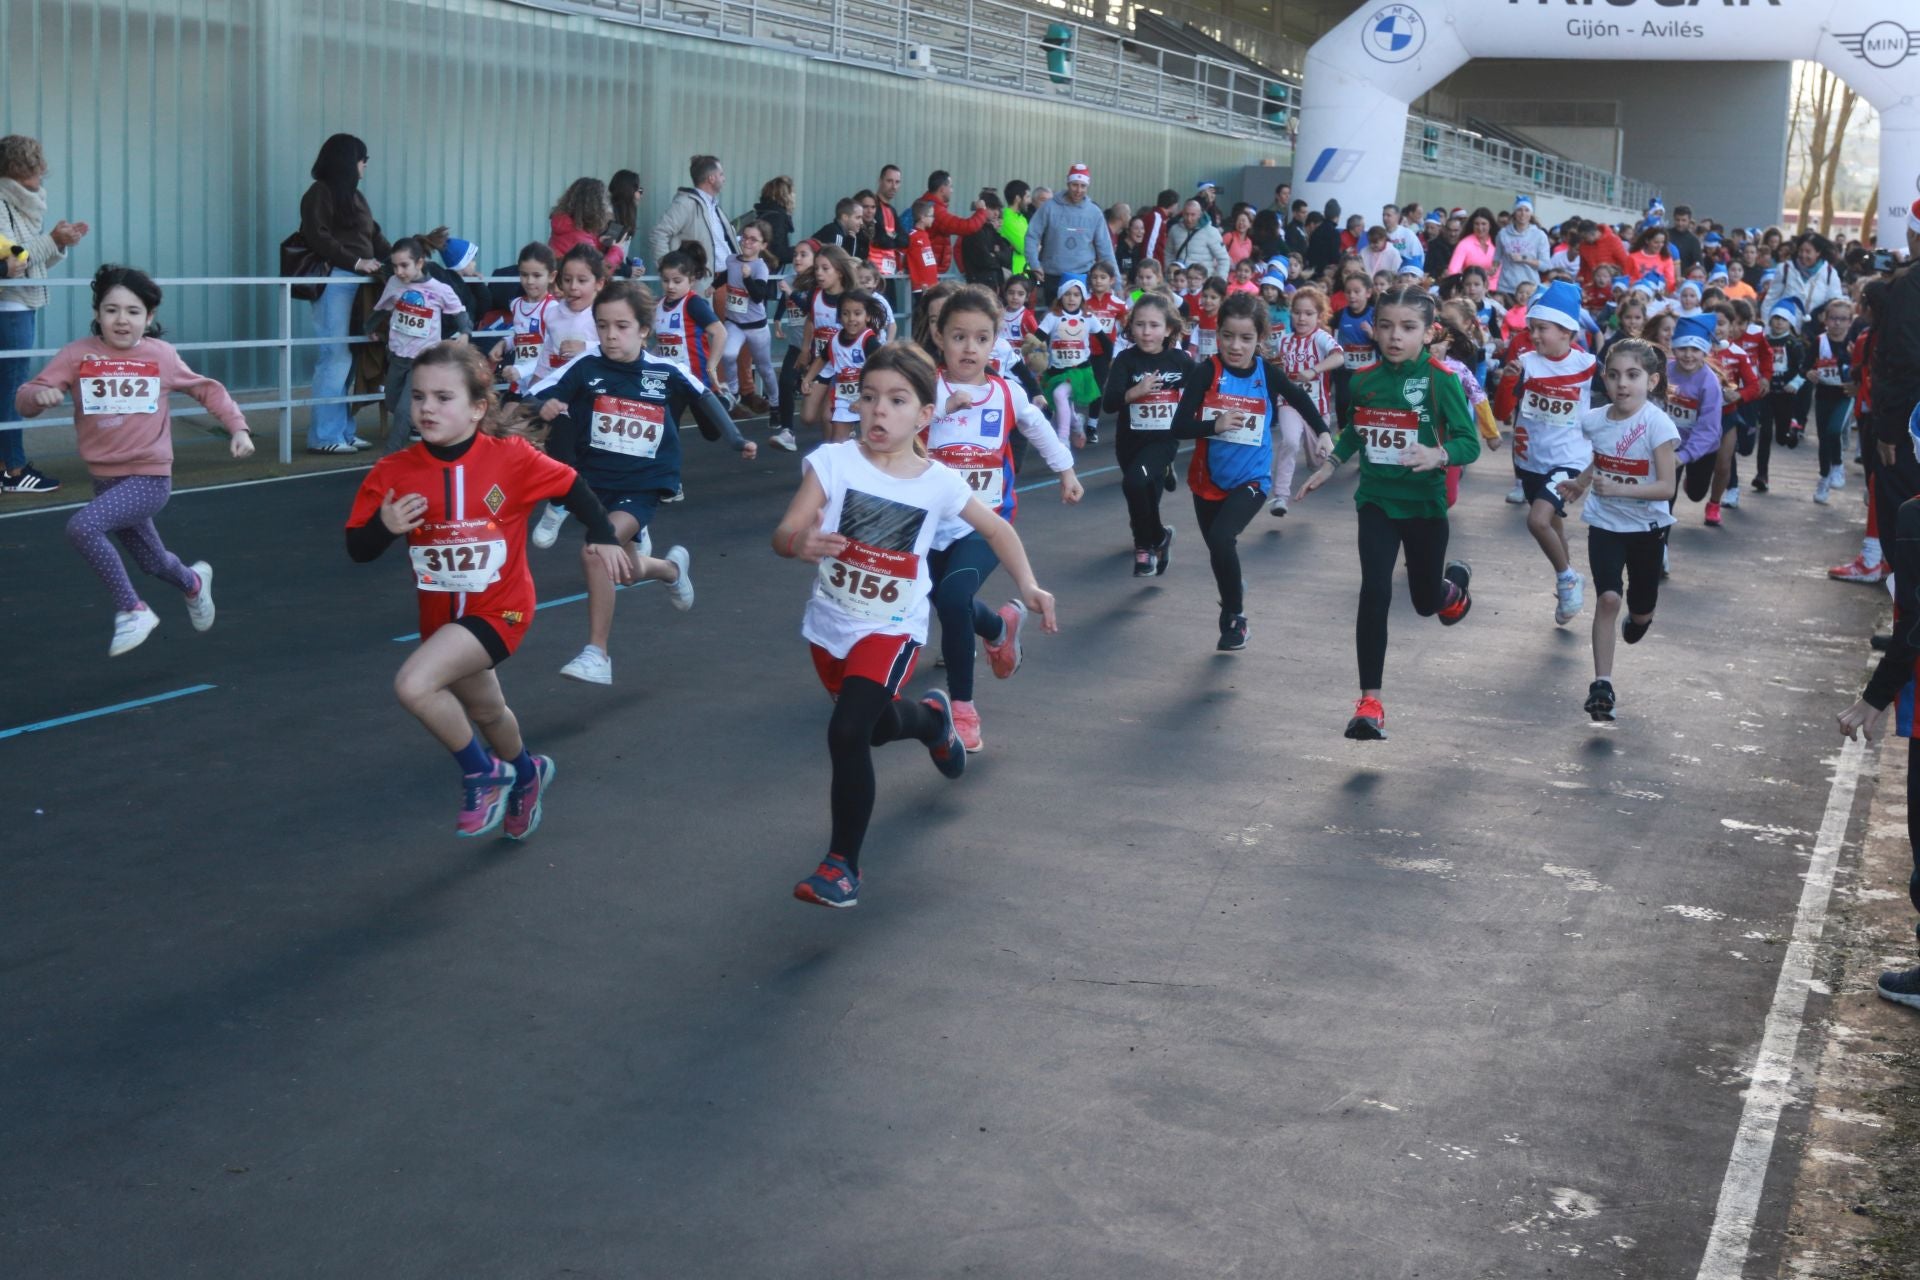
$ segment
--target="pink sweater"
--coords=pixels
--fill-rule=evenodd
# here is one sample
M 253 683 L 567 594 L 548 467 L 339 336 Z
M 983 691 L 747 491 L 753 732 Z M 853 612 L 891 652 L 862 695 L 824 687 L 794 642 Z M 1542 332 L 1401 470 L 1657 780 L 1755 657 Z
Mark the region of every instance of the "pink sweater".
M 1456 248 L 1448 268 L 1448 275 L 1456 275 L 1469 266 L 1479 266 L 1487 273 L 1490 290 L 1497 289 L 1499 277 L 1497 246 L 1495 242 L 1489 241 L 1484 245 L 1472 235 L 1466 235 Z
M 43 410 L 33 401 L 36 392 L 47 387 L 73 395 L 78 449 L 91 474 L 98 477 L 141 475 L 171 476 L 173 455 L 168 394 L 183 391 L 208 409 L 233 436 L 248 429 L 240 410 L 220 382 L 194 373 L 170 344 L 155 338 L 143 338 L 129 350 L 117 350 L 93 335 L 63 347 L 40 373 L 24 384 L 16 395 L 16 408 L 23 418 L 38 416 Z

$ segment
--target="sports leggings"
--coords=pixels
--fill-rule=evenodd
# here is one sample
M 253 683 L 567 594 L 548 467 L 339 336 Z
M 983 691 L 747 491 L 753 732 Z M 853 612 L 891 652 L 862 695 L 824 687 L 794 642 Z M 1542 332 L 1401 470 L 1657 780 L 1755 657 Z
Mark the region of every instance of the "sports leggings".
M 804 371 L 801 362 L 802 344 L 794 343 L 787 347 L 781 371 L 776 382 L 769 382 L 769 386 L 777 386 L 778 403 L 775 410 L 776 420 L 780 429 L 789 431 L 793 430 L 795 414 L 801 397 L 800 384 Z
M 877 795 L 871 749 L 890 742 L 911 739 L 931 744 L 942 728 L 942 720 L 929 706 L 916 700 L 897 700 L 880 684 L 864 677 L 848 677 L 843 683 L 828 728 L 828 745 L 833 768 L 830 792 L 831 834 L 830 852 L 841 854 L 855 873 Z
M 1394 568 L 1404 547 L 1409 596 L 1416 614 L 1431 617 L 1448 602 L 1455 588 L 1443 575 L 1450 530 L 1446 517 L 1391 517 L 1371 503 L 1358 507 L 1358 546 L 1361 565 L 1361 582 L 1355 635 L 1361 690 L 1382 689 Z
M 1244 584 L 1236 539 L 1265 503 L 1266 492 L 1260 483 L 1250 482 L 1229 491 L 1223 499 L 1208 499 L 1195 494 L 1194 503 L 1197 523 L 1208 548 L 1219 595 L 1223 623 L 1230 617 L 1244 613 Z
M 975 638 L 997 642 L 1006 626 L 997 613 L 976 597 L 984 582 L 999 564 L 996 554 L 978 532 L 971 532 L 948 547 L 928 553 L 928 568 L 935 584 L 931 602 L 940 620 L 942 650 L 949 694 L 955 701 L 970 702 L 974 698 Z
M 1273 476 L 1275 497 L 1290 497 L 1293 490 L 1293 479 L 1299 454 L 1306 448 L 1312 432 L 1299 412 L 1289 405 L 1281 405 L 1275 415 L 1273 449 L 1274 457 Z
M 65 528 L 68 539 L 106 585 L 119 612 L 135 611 L 142 602 L 107 534 L 115 535 L 144 572 L 171 584 L 185 594 L 195 594 L 199 588 L 198 577 L 164 546 L 152 518 L 165 507 L 170 495 L 170 477 L 152 475 L 94 478 L 95 498 L 71 516 Z
M 1819 466 L 1824 473 L 1842 465 L 1846 425 L 1853 400 L 1837 387 L 1815 386 L 1814 413 L 1817 422 L 1819 453 Z
M 1158 547 L 1165 534 L 1160 508 L 1167 476 L 1176 458 L 1179 441 L 1165 432 L 1139 434 L 1123 429 L 1119 449 L 1123 491 L 1136 550 L 1152 550 Z
M 750 354 L 760 386 L 783 402 L 785 398 L 780 392 L 780 383 L 774 372 L 771 359 L 771 328 L 764 323 L 752 328 L 744 329 L 729 321 L 725 323 L 727 339 L 721 361 L 721 376 L 726 392 L 737 396 L 739 388 L 738 358 L 743 348 Z

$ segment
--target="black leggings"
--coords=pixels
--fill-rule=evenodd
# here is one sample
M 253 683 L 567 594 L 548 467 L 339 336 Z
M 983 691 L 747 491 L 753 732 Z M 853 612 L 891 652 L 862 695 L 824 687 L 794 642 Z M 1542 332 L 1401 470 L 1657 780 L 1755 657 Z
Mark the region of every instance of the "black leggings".
M 1622 533 L 1590 525 L 1587 532 L 1590 575 L 1596 594 L 1623 594 L 1630 616 L 1652 615 L 1656 607 L 1665 541 L 1662 529 Z
M 858 872 L 859 856 L 875 803 L 876 789 L 871 749 L 889 742 L 910 739 L 932 744 L 941 727 L 941 718 L 926 704 L 913 700 L 898 700 L 880 684 L 863 677 L 849 677 L 844 681 L 828 726 L 828 743 L 832 766 L 830 804 L 832 825 L 830 851 L 844 856 L 850 868 Z
M 779 403 L 776 408 L 779 429 L 792 431 L 797 404 L 800 398 L 800 381 L 804 371 L 799 364 L 803 345 L 797 342 L 787 347 L 779 378 Z
M 976 648 L 976 638 L 996 643 L 1002 637 L 1006 624 L 995 611 L 977 598 L 985 580 L 999 564 L 998 557 L 978 532 L 971 532 L 943 550 L 928 552 L 928 567 L 934 582 L 932 605 L 940 620 L 942 653 L 949 695 L 957 702 L 973 701 Z
M 1262 507 L 1267 493 L 1258 483 L 1248 483 L 1229 491 L 1224 499 L 1208 499 L 1195 494 L 1194 503 L 1197 523 L 1208 548 L 1219 595 L 1223 623 L 1230 617 L 1244 613 L 1244 582 L 1237 550 L 1237 538 Z
M 1123 471 L 1122 485 L 1136 551 L 1156 549 L 1165 535 L 1160 508 L 1166 474 L 1176 459 L 1179 443 L 1170 433 L 1132 433 L 1123 428 L 1119 462 Z
M 1416 614 L 1429 618 L 1448 602 L 1450 583 L 1443 577 L 1450 529 L 1446 517 L 1390 517 L 1378 507 L 1367 503 L 1358 508 L 1358 544 L 1361 567 L 1361 582 L 1355 634 L 1361 690 L 1382 689 L 1394 566 L 1404 548 L 1409 596 Z
M 1909 838 L 1915 867 L 1910 875 L 1909 890 L 1910 900 L 1916 910 L 1920 910 L 1920 735 L 1909 739 L 1906 797 L 1907 801 Z M 1891 711 L 1897 715 L 1897 706 Z
M 1817 422 L 1819 453 L 1819 465 L 1823 473 L 1842 465 L 1846 422 L 1851 400 L 1844 391 L 1836 387 L 1819 386 L 1815 388 L 1814 411 Z

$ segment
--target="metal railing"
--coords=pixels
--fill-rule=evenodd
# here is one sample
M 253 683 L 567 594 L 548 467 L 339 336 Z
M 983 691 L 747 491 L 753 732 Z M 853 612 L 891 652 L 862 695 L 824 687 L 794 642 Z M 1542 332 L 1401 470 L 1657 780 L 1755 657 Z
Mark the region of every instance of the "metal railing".
M 1553 195 L 1588 204 L 1626 210 L 1643 210 L 1658 190 L 1650 184 L 1423 117 L 1410 116 L 1406 131 L 1404 166 L 1407 170 L 1454 178 L 1476 179 L 1535 195 Z

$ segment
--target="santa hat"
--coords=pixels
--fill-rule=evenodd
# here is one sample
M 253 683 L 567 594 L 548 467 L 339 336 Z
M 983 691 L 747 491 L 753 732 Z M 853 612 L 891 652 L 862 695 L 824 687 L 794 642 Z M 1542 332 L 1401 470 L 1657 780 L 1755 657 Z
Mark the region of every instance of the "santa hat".
M 1067 179 L 1068 185 L 1077 182 L 1090 186 L 1090 172 L 1088 166 L 1083 163 L 1075 163 L 1070 168 Z
M 1798 299 L 1790 296 L 1781 299 L 1770 308 L 1768 314 L 1769 319 L 1776 317 L 1785 318 L 1791 326 L 1798 327 L 1801 321 L 1801 305 Z
M 1056 288 L 1056 298 L 1062 296 L 1070 288 L 1077 290 L 1080 294 L 1083 300 L 1088 296 L 1088 290 L 1084 274 L 1070 273 L 1061 277 Z
M 1701 285 L 1698 281 L 1688 278 L 1680 282 L 1677 289 L 1677 295 L 1683 297 L 1690 292 L 1696 299 L 1702 296 L 1703 290 Z
M 1214 181 L 1208 180 L 1202 180 L 1197 185 L 1196 192 L 1217 191 L 1217 185 Z
M 1647 208 L 1648 215 L 1663 213 L 1665 208 L 1662 200 L 1657 196 L 1650 198 Z
M 1443 224 L 1446 219 L 1441 210 L 1435 209 L 1428 212 L 1424 219 L 1426 223 L 1437 226 Z
M 1399 269 L 1398 275 L 1416 279 L 1425 275 L 1423 264 L 1415 262 L 1404 262 Z
M 1286 289 L 1287 279 L 1284 271 L 1279 271 L 1270 266 L 1267 271 L 1257 283 L 1262 287 L 1270 286 L 1284 293 Z
M 1920 234 L 1920 200 L 1916 200 L 1909 209 L 1907 215 L 1907 230 L 1913 234 Z
M 1463 208 L 1456 207 L 1450 211 L 1450 218 L 1456 218 L 1464 220 L 1467 216 L 1467 211 Z
M 1523 207 L 1529 210 L 1534 209 L 1534 202 L 1532 196 L 1527 194 L 1520 194 L 1516 198 L 1514 206 L 1516 210 Z
M 473 264 L 477 258 L 478 248 L 476 244 L 462 239 L 449 237 L 439 251 L 447 267 L 457 273 L 462 271 Z
M 1725 266 L 1715 267 L 1708 277 L 1709 285 L 1730 282 L 1730 274 Z
M 1718 317 L 1710 315 L 1681 316 L 1677 321 L 1671 343 L 1675 350 L 1691 348 L 1711 353 L 1716 341 Z
M 1557 281 L 1535 294 L 1526 311 L 1526 320 L 1543 320 L 1576 333 L 1580 331 L 1581 293 L 1578 285 L 1565 281 Z
M 1665 279 L 1658 271 L 1649 270 L 1636 281 L 1634 286 L 1647 292 L 1650 297 L 1660 297 L 1664 291 Z

